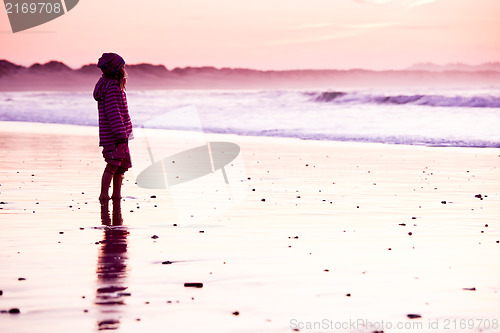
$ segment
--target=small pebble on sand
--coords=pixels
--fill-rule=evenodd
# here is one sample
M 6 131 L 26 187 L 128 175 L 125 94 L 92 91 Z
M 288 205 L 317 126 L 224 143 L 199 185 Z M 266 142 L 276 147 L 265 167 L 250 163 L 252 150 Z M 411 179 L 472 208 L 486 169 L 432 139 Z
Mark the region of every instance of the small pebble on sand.
M 185 284 L 184 282 L 184 287 L 188 287 L 201 288 L 203 287 L 203 283 L 197 282 L 186 282 Z
M 414 319 L 421 318 L 422 316 L 418 314 L 407 314 L 407 317 L 410 319 Z

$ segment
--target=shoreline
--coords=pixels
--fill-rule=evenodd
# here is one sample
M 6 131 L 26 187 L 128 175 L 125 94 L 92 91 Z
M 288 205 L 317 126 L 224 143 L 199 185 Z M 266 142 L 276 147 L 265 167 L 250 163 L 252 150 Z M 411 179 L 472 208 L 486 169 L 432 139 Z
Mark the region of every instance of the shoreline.
M 419 147 L 435 148 L 492 149 L 499 149 L 500 146 L 476 146 L 456 145 L 434 144 L 414 144 L 387 142 L 379 142 L 355 140 L 326 140 L 310 138 L 306 139 L 288 136 L 271 136 L 247 135 L 231 133 L 207 132 L 202 133 L 207 136 L 211 136 L 215 138 L 221 138 L 234 136 L 240 138 L 239 140 L 246 140 L 243 138 L 249 138 L 249 140 L 257 140 L 260 138 L 274 140 L 296 140 L 308 142 L 324 142 L 340 144 L 357 144 L 398 146 Z M 89 136 L 92 135 L 97 135 L 98 126 L 54 123 L 15 121 L 10 121 L 0 120 L 0 130 L 8 132 L 18 132 L 18 129 L 22 129 L 28 132 L 41 133 L 53 133 L 52 126 L 64 131 L 62 134 L 83 135 Z M 153 131 L 177 133 L 184 133 L 184 135 L 189 135 L 189 133 L 199 133 L 195 131 L 175 130 L 167 129 L 147 129 Z

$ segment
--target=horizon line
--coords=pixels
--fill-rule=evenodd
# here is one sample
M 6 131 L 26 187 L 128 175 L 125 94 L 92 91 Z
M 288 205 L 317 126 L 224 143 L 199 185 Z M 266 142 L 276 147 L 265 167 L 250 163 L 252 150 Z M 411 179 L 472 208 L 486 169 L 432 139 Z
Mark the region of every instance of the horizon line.
M 233 69 L 248 70 L 266 72 L 306 71 L 350 71 L 359 70 L 379 72 L 382 71 L 399 71 L 412 70 L 412 67 L 421 66 L 431 66 L 439 68 L 439 67 L 443 68 L 451 66 L 478 67 L 489 65 L 500 65 L 500 60 L 490 61 L 473 64 L 462 62 L 451 62 L 444 64 L 429 62 L 418 62 L 404 68 L 397 68 L 375 69 L 362 67 L 340 68 L 301 68 L 279 69 L 262 69 L 247 67 L 219 67 L 212 65 L 205 65 L 195 66 L 189 65 L 182 67 L 168 67 L 164 64 L 156 64 L 147 62 L 143 62 L 126 64 L 128 66 L 148 65 L 155 66 L 163 66 L 166 70 L 171 71 L 177 69 L 184 69 L 191 68 L 195 69 L 208 68 L 213 68 L 217 70 L 228 69 Z M 87 66 L 96 65 L 96 62 L 91 62 L 84 64 L 77 68 L 72 67 L 68 65 L 64 61 L 52 59 L 45 62 L 34 62 L 30 65 L 24 65 L 16 63 L 6 59 L 0 59 L 0 61 L 5 61 L 17 66 L 20 66 L 28 69 L 36 65 L 46 65 L 53 62 L 62 64 L 71 69 L 72 70 L 78 70 Z

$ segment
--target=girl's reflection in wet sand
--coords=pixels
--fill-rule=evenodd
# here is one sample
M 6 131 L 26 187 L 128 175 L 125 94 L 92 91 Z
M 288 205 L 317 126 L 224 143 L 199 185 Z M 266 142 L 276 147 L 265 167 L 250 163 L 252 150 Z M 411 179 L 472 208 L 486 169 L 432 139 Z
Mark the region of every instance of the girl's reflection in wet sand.
M 98 256 L 96 275 L 97 273 L 97 286 L 95 304 L 99 307 L 100 313 L 98 320 L 98 330 L 114 330 L 119 328 L 120 320 L 120 307 L 126 304 L 124 298 L 129 295 L 126 291 L 125 281 L 127 276 L 127 238 L 129 234 L 127 227 L 123 225 L 120 200 L 113 200 L 113 210 L 111 219 L 108 203 L 101 205 L 101 217 L 102 225 L 104 225 L 103 238 Z

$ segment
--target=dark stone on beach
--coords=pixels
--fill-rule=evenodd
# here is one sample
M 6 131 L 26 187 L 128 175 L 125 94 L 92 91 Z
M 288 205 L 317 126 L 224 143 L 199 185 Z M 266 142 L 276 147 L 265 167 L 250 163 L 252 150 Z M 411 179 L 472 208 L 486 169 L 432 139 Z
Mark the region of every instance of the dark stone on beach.
M 255 189 L 252 189 L 252 191 L 255 191 Z
M 156 235 L 154 235 L 150 238 L 154 239 L 158 239 L 160 237 Z
M 485 227 L 488 227 L 488 224 L 485 224 Z
M 0 296 L 4 295 L 3 294 L 3 291 L 1 289 L 0 291 Z
M 402 226 L 406 226 L 406 224 L 405 223 L 401 223 L 398 225 Z
M 1 203 L 0 201 L 0 204 L 6 204 L 6 203 L 2 201 Z
M 264 202 L 266 201 L 265 198 L 262 198 L 261 201 Z
M 408 235 L 412 236 L 412 232 L 409 232 Z
M 347 297 L 351 297 L 351 294 L 349 293 L 346 294 Z
M 63 234 L 65 233 L 61 231 L 60 233 L 59 231 L 59 234 Z
M 177 226 L 177 224 L 173 224 L 173 226 Z
M 186 282 L 188 283 L 184 283 L 184 287 L 188 287 L 201 288 L 203 287 L 203 283 L 195 282 Z
M 475 287 L 471 287 L 469 288 L 462 288 L 463 290 L 472 291 L 476 291 L 476 288 Z
M 480 198 L 478 199 L 483 200 L 483 198 L 481 194 L 477 194 L 476 196 L 475 194 L 475 198 Z
M 238 316 L 240 313 L 237 311 L 236 311 L 232 313 L 233 315 Z
M 393 250 L 391 249 L 393 248 L 388 248 L 389 251 Z
M 13 308 L 9 309 L 8 313 L 11 314 L 19 314 L 20 312 L 21 311 L 17 308 Z
M 199 233 L 204 233 L 204 231 L 202 230 L 200 230 Z
M 161 263 L 163 264 L 161 265 L 165 265 L 172 264 L 172 262 L 170 261 L 165 261 Z
M 448 202 L 444 201 L 441 201 L 442 204 L 446 204 Z
M 414 319 L 421 318 L 422 316 L 418 314 L 407 314 L 407 317 L 410 319 Z
M 374 331 L 371 333 L 384 333 L 383 329 L 382 331 Z
M 329 269 L 324 269 L 325 272 L 329 272 Z
M 149 197 L 151 198 L 157 198 L 156 195 L 152 195 L 152 196 Z
M 19 277 L 18 280 L 19 281 L 23 281 L 27 279 L 23 277 Z

